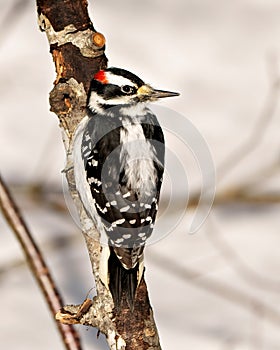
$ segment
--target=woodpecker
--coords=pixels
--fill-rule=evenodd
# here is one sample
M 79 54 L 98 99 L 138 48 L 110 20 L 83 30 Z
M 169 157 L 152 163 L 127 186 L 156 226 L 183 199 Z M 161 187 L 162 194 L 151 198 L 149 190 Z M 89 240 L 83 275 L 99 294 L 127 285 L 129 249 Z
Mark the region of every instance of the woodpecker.
M 167 97 L 178 96 L 178 93 L 154 89 L 132 73 L 123 69 L 113 67 L 97 72 L 91 82 L 87 103 L 87 115 L 79 124 L 74 136 L 73 153 L 74 171 L 76 187 L 87 214 L 100 233 L 101 245 L 101 255 L 99 277 L 104 284 L 110 291 L 117 310 L 125 299 L 129 307 L 133 311 L 136 291 L 142 277 L 144 265 L 143 258 L 145 243 L 152 233 L 158 208 L 158 204 L 164 169 L 164 135 L 156 117 L 147 106 L 148 102 Z

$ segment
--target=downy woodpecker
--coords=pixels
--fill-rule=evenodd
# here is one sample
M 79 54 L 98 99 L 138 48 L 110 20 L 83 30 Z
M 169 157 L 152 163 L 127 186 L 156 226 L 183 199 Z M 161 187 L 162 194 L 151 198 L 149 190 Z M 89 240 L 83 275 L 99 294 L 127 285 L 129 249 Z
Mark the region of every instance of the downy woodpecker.
M 154 101 L 160 98 L 178 96 L 178 93 L 152 89 L 150 85 L 144 83 L 140 78 L 126 70 L 117 68 L 109 68 L 96 73 L 91 83 L 87 104 L 87 115 L 80 123 L 75 133 L 73 152 L 76 187 L 86 212 L 100 233 L 101 241 L 100 279 L 111 292 L 115 307 L 119 308 L 124 297 L 132 311 L 133 310 L 135 294 L 142 277 L 143 269 L 143 252 L 146 241 L 151 235 L 156 217 L 164 167 L 164 136 L 156 117 L 146 105 L 147 102 Z

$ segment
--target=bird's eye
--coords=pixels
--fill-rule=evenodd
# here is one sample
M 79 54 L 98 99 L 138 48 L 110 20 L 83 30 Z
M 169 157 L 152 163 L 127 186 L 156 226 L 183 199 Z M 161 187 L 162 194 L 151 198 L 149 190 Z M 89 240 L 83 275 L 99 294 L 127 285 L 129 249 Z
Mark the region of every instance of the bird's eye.
M 131 94 L 135 92 L 135 88 L 131 86 L 127 85 L 125 85 L 121 87 L 121 91 L 126 94 Z

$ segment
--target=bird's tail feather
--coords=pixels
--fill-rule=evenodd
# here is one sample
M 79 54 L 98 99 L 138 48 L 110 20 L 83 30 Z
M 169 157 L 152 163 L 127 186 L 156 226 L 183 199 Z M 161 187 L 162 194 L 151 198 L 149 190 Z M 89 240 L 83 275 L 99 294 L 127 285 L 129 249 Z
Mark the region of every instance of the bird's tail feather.
M 112 248 L 110 256 L 108 263 L 108 271 L 110 271 L 109 276 L 109 288 L 113 298 L 114 304 L 117 310 L 121 310 L 120 309 L 125 299 L 131 311 L 133 311 L 134 307 L 134 302 L 137 286 L 137 278 L 139 263 L 133 268 L 128 270 L 123 267 Z

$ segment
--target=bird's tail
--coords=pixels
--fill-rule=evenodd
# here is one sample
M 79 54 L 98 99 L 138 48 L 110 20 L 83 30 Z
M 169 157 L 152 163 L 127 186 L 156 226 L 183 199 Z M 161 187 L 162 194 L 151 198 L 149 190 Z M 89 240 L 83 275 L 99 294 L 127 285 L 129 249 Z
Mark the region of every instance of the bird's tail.
M 125 269 L 120 262 L 115 253 L 113 249 L 109 249 L 111 250 L 110 257 L 108 262 L 109 280 L 109 288 L 112 295 L 115 307 L 119 311 L 125 299 L 131 311 L 133 311 L 134 307 L 134 303 L 137 286 L 137 279 L 139 264 L 137 264 L 134 268 L 130 269 Z

